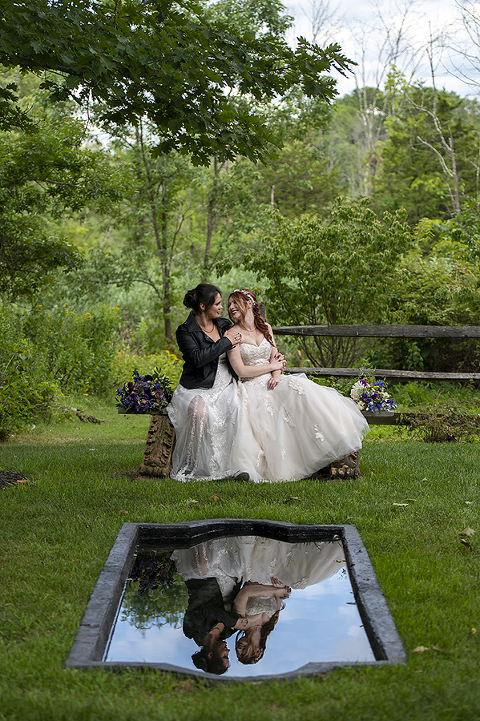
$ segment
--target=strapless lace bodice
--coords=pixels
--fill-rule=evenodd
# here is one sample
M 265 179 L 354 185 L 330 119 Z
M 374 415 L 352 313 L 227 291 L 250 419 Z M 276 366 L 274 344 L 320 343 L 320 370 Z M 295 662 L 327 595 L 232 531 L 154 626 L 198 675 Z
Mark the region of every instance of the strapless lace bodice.
M 271 596 L 255 596 L 249 598 L 246 605 L 246 612 L 247 616 L 255 615 L 261 613 L 266 613 L 270 618 L 277 612 L 277 602 L 275 597 Z
M 264 338 L 258 346 L 248 343 L 242 343 L 240 349 L 242 360 L 244 364 L 250 366 L 269 364 L 272 345 Z M 243 379 L 246 381 L 266 384 L 271 374 L 270 373 L 254 378 Z
M 245 365 L 261 365 L 269 362 L 272 347 L 264 337 L 259 346 L 248 343 L 242 343 L 240 348 L 242 359 Z

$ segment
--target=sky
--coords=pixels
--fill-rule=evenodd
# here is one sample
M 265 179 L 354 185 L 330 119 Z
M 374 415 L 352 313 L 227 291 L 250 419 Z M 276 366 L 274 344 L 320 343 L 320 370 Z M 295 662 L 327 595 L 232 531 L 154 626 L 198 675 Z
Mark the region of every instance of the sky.
M 477 97 L 480 92 L 480 72 L 465 61 L 453 46 L 459 46 L 470 51 L 476 56 L 480 55 L 480 48 L 473 45 L 462 23 L 458 0 L 285 0 L 288 13 L 296 19 L 290 34 L 290 41 L 301 35 L 312 41 L 312 19 L 322 7 L 327 18 L 317 37 L 317 41 L 322 47 L 330 42 L 339 42 L 345 55 L 358 63 L 356 78 L 352 75 L 347 79 L 336 73 L 339 92 L 341 96 L 354 90 L 356 83 L 383 86 L 387 56 L 388 34 L 392 38 L 398 37 L 397 30 L 403 21 L 404 31 L 398 65 L 408 78 L 413 74 L 415 78 L 431 85 L 431 72 L 426 51 L 431 36 L 436 40 L 433 46 L 433 61 L 436 86 L 457 92 L 461 96 Z M 480 0 L 466 0 L 468 4 L 480 16 Z M 467 84 L 461 79 L 462 70 L 474 84 Z
M 281 674 L 291 672 L 310 662 L 371 662 L 375 659 L 354 600 L 351 584 L 347 574 L 340 567 L 338 572 L 329 578 L 300 590 L 292 590 L 282 609 L 278 623 L 268 639 L 267 649 L 262 660 L 254 666 L 238 663 L 234 649 L 235 634 L 227 641 L 230 652 L 231 666 L 227 674 L 238 677 Z M 116 622 L 107 654 L 106 661 L 162 663 L 193 669 L 191 655 L 199 649 L 194 642 L 183 634 L 181 623 L 176 627 L 172 624 L 159 625 L 154 621 L 148 629 L 140 630 L 135 627 L 135 616 L 130 617 L 127 612 L 121 612 Z M 161 608 L 162 596 L 160 591 L 149 591 L 157 597 L 157 608 Z

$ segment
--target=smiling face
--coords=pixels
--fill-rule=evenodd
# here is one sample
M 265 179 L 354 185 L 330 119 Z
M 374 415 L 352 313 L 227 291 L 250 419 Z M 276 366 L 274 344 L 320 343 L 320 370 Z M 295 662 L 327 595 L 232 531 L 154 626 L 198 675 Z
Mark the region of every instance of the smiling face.
M 225 668 L 225 671 L 229 666 L 229 650 L 227 644 L 225 640 L 221 640 L 216 643 L 213 650 L 209 655 L 211 657 L 216 656 L 219 660 L 220 664 Z
M 213 320 L 219 318 L 223 309 L 221 295 L 218 293 L 215 298 L 215 300 L 212 306 L 206 310 L 204 310 L 205 315 L 207 319 L 211 319 Z M 201 306 L 202 307 L 203 303 Z
M 228 312 L 231 319 L 234 323 L 242 322 L 245 316 L 247 308 L 247 304 L 243 302 L 243 298 L 241 301 L 234 293 L 229 297 L 228 304 Z
M 235 647 L 238 660 L 244 664 L 256 664 L 263 656 L 265 648 L 265 641 L 261 639 L 261 626 L 256 626 L 251 628 L 250 628 L 242 634 L 238 633 L 237 637 Z

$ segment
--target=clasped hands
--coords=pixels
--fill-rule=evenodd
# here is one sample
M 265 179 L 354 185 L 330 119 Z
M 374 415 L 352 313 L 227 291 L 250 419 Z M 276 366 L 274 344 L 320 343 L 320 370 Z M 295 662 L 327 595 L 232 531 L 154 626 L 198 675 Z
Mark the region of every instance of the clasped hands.
M 278 578 L 271 576 L 271 583 L 275 588 L 282 589 L 286 595 L 282 596 L 280 595 L 279 597 L 287 598 L 291 592 L 292 591 L 291 587 L 288 586 L 279 580 Z
M 267 383 L 267 390 L 274 390 L 280 382 L 280 378 L 279 374 L 273 375 L 273 373 L 279 370 L 280 373 L 284 370 L 286 365 L 286 361 L 282 353 L 278 352 L 271 358 L 271 363 L 276 364 L 278 367 L 273 370 L 272 374 Z

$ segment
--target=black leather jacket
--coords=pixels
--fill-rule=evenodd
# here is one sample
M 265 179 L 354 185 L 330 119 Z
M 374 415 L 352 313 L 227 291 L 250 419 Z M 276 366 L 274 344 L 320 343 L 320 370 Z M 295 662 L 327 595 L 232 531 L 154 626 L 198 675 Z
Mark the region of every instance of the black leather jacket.
M 217 579 L 213 577 L 198 579 L 191 578 L 185 582 L 189 594 L 188 606 L 184 614 L 183 629 L 186 637 L 194 640 L 199 646 L 203 646 L 206 635 L 211 631 L 215 624 L 220 622 L 225 625 L 225 630 L 218 636 L 222 640 L 228 638 L 234 633 L 234 627 L 239 617 L 237 613 L 225 610 L 225 606 Z M 241 584 L 237 584 L 236 590 L 237 594 Z
M 233 347 L 231 341 L 224 336 L 225 331 L 233 325 L 227 318 L 221 317 L 213 321 L 217 327 L 221 338 L 216 342 L 209 338 L 201 329 L 192 311 L 185 322 L 178 327 L 176 333 L 177 343 L 183 355 L 184 366 L 180 382 L 182 386 L 189 389 L 200 388 L 212 388 L 217 370 L 219 356 Z M 234 377 L 238 378 L 228 362 L 229 369 Z

